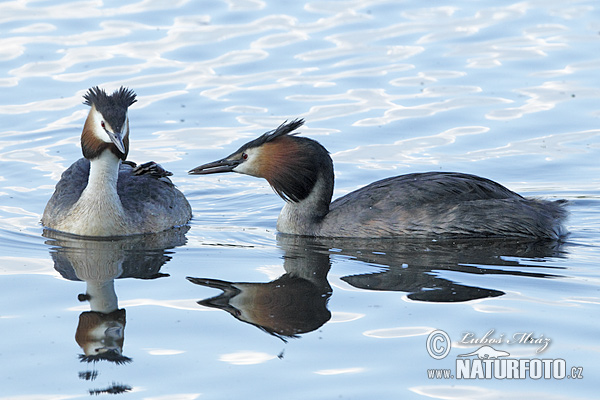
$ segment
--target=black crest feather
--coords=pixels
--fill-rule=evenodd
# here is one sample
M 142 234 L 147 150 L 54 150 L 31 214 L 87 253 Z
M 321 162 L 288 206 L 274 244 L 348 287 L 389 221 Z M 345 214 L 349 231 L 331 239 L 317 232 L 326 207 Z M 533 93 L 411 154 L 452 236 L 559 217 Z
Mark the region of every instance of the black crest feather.
M 95 363 L 99 361 L 108 361 L 116 364 L 121 365 L 129 363 L 133 361 L 132 359 L 126 356 L 119 354 L 116 350 L 111 350 L 106 352 L 98 354 L 92 355 L 88 355 L 80 354 L 78 359 L 82 362 L 89 363 Z
M 288 123 L 287 121 L 282 123 L 279 127 L 271 131 L 265 133 L 259 137 L 247 143 L 235 152 L 237 153 L 241 152 L 249 148 L 258 147 L 266 143 L 274 140 L 285 135 L 291 134 L 294 135 L 299 132 L 291 133 L 304 124 L 304 119 L 296 119 Z
M 110 126 L 114 132 L 122 132 L 126 121 L 128 107 L 137 101 L 135 93 L 129 88 L 121 87 L 110 95 L 107 94 L 105 90 L 96 86 L 89 89 L 87 93 L 83 96 L 85 100 L 84 104 L 94 107 L 102 115 L 104 119 Z M 87 148 L 87 146 L 82 146 L 84 150 L 84 156 L 89 159 L 93 159 L 103 152 L 106 147 L 109 147 L 113 153 L 123 160 L 127 158 L 127 151 L 123 154 L 113 145 L 108 144 L 95 148 Z M 123 142 L 128 150 L 128 135 L 123 136 Z M 82 145 L 84 138 L 82 134 Z
M 93 105 L 103 114 L 104 114 L 103 110 L 114 107 L 117 107 L 125 110 L 130 106 L 137 101 L 135 92 L 128 88 L 122 86 L 117 90 L 116 90 L 110 95 L 107 94 L 105 90 L 96 86 L 89 89 L 87 93 L 83 96 L 85 100 L 84 104 L 91 106 Z
M 129 106 L 136 102 L 136 94 L 130 89 L 123 87 L 120 88 L 109 95 L 102 89 L 96 86 L 97 87 L 90 88 L 87 93 L 83 96 L 85 100 L 84 104 L 90 105 L 95 107 L 97 111 L 101 113 L 108 123 L 117 131 L 121 130 L 125 121 L 127 110 Z
M 326 179 L 333 179 L 332 161 L 327 150 L 318 142 L 310 138 L 295 136 L 300 132 L 293 132 L 305 123 L 303 119 L 296 119 L 290 122 L 285 121 L 277 128 L 264 134 L 243 146 L 241 150 L 253 147 L 259 147 L 267 143 L 281 140 L 294 145 L 281 148 L 282 152 L 270 155 L 274 160 L 270 164 L 274 166 L 267 174 L 266 178 L 276 193 L 285 201 L 299 202 L 305 199 L 310 194 L 318 180 L 320 175 L 326 176 Z M 283 164 L 287 168 L 282 168 Z

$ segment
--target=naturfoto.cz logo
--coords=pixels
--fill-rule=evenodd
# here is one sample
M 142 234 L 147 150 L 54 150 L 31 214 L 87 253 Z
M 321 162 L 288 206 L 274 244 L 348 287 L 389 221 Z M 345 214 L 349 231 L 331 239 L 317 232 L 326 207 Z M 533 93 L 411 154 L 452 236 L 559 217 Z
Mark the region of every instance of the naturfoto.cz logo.
M 536 345 L 536 354 L 542 354 L 551 343 L 550 339 L 540 335 L 536 336 L 532 333 L 515 333 L 508 338 L 503 334 L 495 337 L 493 328 L 487 332 L 483 337 L 478 337 L 471 332 L 465 333 L 457 343 L 462 344 L 480 345 L 480 347 L 473 351 L 463 354 L 457 354 L 454 369 L 427 369 L 428 379 L 566 379 L 583 379 L 583 368 L 575 366 L 569 367 L 564 359 L 552 359 L 540 357 L 530 358 L 511 358 L 508 351 L 496 349 L 495 347 L 515 345 Z M 451 339 L 445 331 L 435 330 L 429 334 L 426 343 L 426 348 L 429 355 L 436 360 L 440 360 L 448 356 L 452 347 Z

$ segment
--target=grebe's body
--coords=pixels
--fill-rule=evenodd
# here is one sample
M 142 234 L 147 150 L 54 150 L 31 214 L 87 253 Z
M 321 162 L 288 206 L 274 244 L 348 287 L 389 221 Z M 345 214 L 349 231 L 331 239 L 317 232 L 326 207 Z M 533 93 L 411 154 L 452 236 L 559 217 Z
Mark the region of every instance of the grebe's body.
M 122 88 L 109 95 L 97 87 L 91 89 L 84 97 L 91 109 L 84 126 L 81 141 L 84 156 L 65 171 L 44 211 L 42 223 L 46 228 L 83 236 L 119 236 L 157 232 L 185 224 L 191 219 L 191 208 L 184 196 L 167 177 L 171 174 L 152 162 L 135 168 L 129 163 L 123 163 L 127 156 L 129 143 L 129 123 L 127 113 L 128 107 L 136 101 L 133 91 Z
M 490 180 L 468 174 L 445 172 L 414 173 L 380 180 L 346 195 L 331 203 L 334 182 L 333 163 L 326 149 L 313 139 L 295 136 L 292 132 L 304 123 L 301 119 L 285 124 L 244 145 L 228 157 L 193 169 L 189 174 L 206 174 L 231 171 L 265 178 L 286 203 L 278 218 L 277 228 L 281 233 L 327 237 L 360 237 L 364 238 L 452 236 L 491 237 L 520 237 L 557 239 L 567 234 L 562 224 L 567 214 L 564 201 L 548 201 L 525 198 Z

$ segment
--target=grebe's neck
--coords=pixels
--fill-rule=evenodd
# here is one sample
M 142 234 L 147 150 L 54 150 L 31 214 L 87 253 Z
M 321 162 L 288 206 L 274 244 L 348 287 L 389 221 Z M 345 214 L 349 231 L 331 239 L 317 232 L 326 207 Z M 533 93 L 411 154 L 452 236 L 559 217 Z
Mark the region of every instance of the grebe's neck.
M 90 161 L 90 171 L 87 185 L 71 212 L 71 218 L 69 218 L 69 226 L 61 229 L 75 234 L 89 236 L 113 236 L 127 233 L 128 219 L 117 191 L 117 182 L 121 161 L 112 151 L 105 151 Z
M 321 197 L 318 190 L 315 190 L 304 200 L 297 203 L 291 202 L 286 202 L 279 215 L 277 222 L 277 230 L 282 233 L 312 236 L 316 235 L 324 218 L 329 211 L 329 201 L 325 202 L 323 197 Z
M 287 200 L 278 218 L 277 225 L 278 231 L 283 233 L 303 235 L 315 235 L 319 229 L 323 220 L 328 213 L 333 193 L 334 185 L 334 179 L 333 164 L 327 152 L 314 159 L 317 168 L 312 168 L 314 175 L 309 179 L 312 184 L 306 185 L 306 193 L 302 195 L 299 201 Z M 302 178 L 301 174 L 296 176 Z
M 110 279 L 111 280 L 90 280 L 86 281 L 87 285 L 86 293 L 90 304 L 91 311 L 95 311 L 108 314 L 118 309 L 118 301 L 114 286 L 114 280 Z
M 88 184 L 85 190 L 99 196 L 116 195 L 118 200 L 117 189 L 118 174 L 121 160 L 110 151 L 104 150 L 99 157 L 90 160 L 90 173 L 88 179 Z

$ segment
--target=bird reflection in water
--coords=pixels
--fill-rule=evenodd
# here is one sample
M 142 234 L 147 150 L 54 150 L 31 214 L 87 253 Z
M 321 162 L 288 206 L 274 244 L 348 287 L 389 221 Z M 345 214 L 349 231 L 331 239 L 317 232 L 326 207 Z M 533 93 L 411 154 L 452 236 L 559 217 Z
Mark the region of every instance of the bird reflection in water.
M 549 240 L 533 241 L 509 239 L 466 239 L 464 240 L 430 241 L 413 241 L 381 240 L 367 244 L 360 240 L 350 241 L 323 241 L 322 245 L 337 249 L 336 254 L 344 254 L 366 263 L 384 267 L 380 272 L 345 276 L 340 279 L 354 287 L 369 290 L 406 292 L 408 299 L 415 301 L 432 302 L 462 302 L 505 295 L 501 288 L 490 288 L 459 283 L 448 278 L 444 272 L 457 272 L 463 274 L 484 276 L 488 278 L 499 276 L 517 276 L 533 278 L 553 278 L 559 276 L 538 265 L 544 260 L 562 255 L 562 242 Z M 485 279 L 489 285 L 500 286 L 501 282 Z M 536 260 L 535 264 L 527 265 L 527 260 Z
M 283 264 L 285 274 L 268 283 L 230 282 L 215 279 L 187 277 L 191 283 L 222 290 L 220 295 L 197 302 L 203 306 L 225 310 L 239 320 L 250 324 L 285 341 L 289 338 L 296 338 L 301 334 L 316 330 L 332 318 L 327 306 L 332 290 L 327 280 L 327 274 L 330 268 L 329 255 L 327 251 L 321 252 L 299 246 L 286 252 Z
M 344 276 L 339 279 L 356 288 L 367 290 L 405 292 L 409 300 L 427 302 L 462 302 L 502 296 L 501 282 L 490 279 L 485 280 L 491 287 L 474 286 L 454 281 L 444 275 L 444 271 L 478 275 L 487 277 L 504 276 L 514 276 L 534 278 L 552 278 L 560 276 L 539 266 L 545 259 L 562 256 L 561 243 L 556 241 L 532 241 L 500 239 L 433 241 L 428 240 L 364 239 L 330 239 L 278 234 L 278 245 L 284 252 L 284 264 L 285 274 L 273 281 L 265 283 L 231 282 L 207 278 L 187 278 L 194 284 L 223 290 L 218 296 L 198 301 L 199 305 L 225 310 L 239 320 L 256 326 L 262 330 L 283 339 L 314 331 L 327 322 L 331 316 L 327 306 L 332 290 L 327 278 L 331 265 L 331 257 L 344 256 L 379 268 L 378 272 Z M 527 260 L 536 260 L 531 265 L 527 265 Z
M 79 358 L 82 362 L 91 363 L 106 361 L 121 365 L 132 362 L 131 358 L 123 355 L 126 319 L 126 310 L 118 307 L 118 300 L 113 280 L 126 278 L 153 279 L 169 275 L 160 273 L 160 269 L 171 258 L 166 250 L 186 244 L 185 234 L 190 227 L 182 227 L 154 234 L 109 238 L 84 238 L 49 230 L 44 230 L 44 236 L 49 239 L 45 242 L 51 246 L 50 252 L 55 268 L 65 279 L 86 282 L 86 292 L 78 296 L 79 301 L 88 301 L 91 309 L 80 314 L 75 339 L 83 351 Z M 90 394 L 110 393 L 114 394 L 132 390 L 128 385 L 114 384 L 108 388 L 90 390 Z M 91 380 L 97 379 L 98 371 L 79 372 L 80 379 Z

